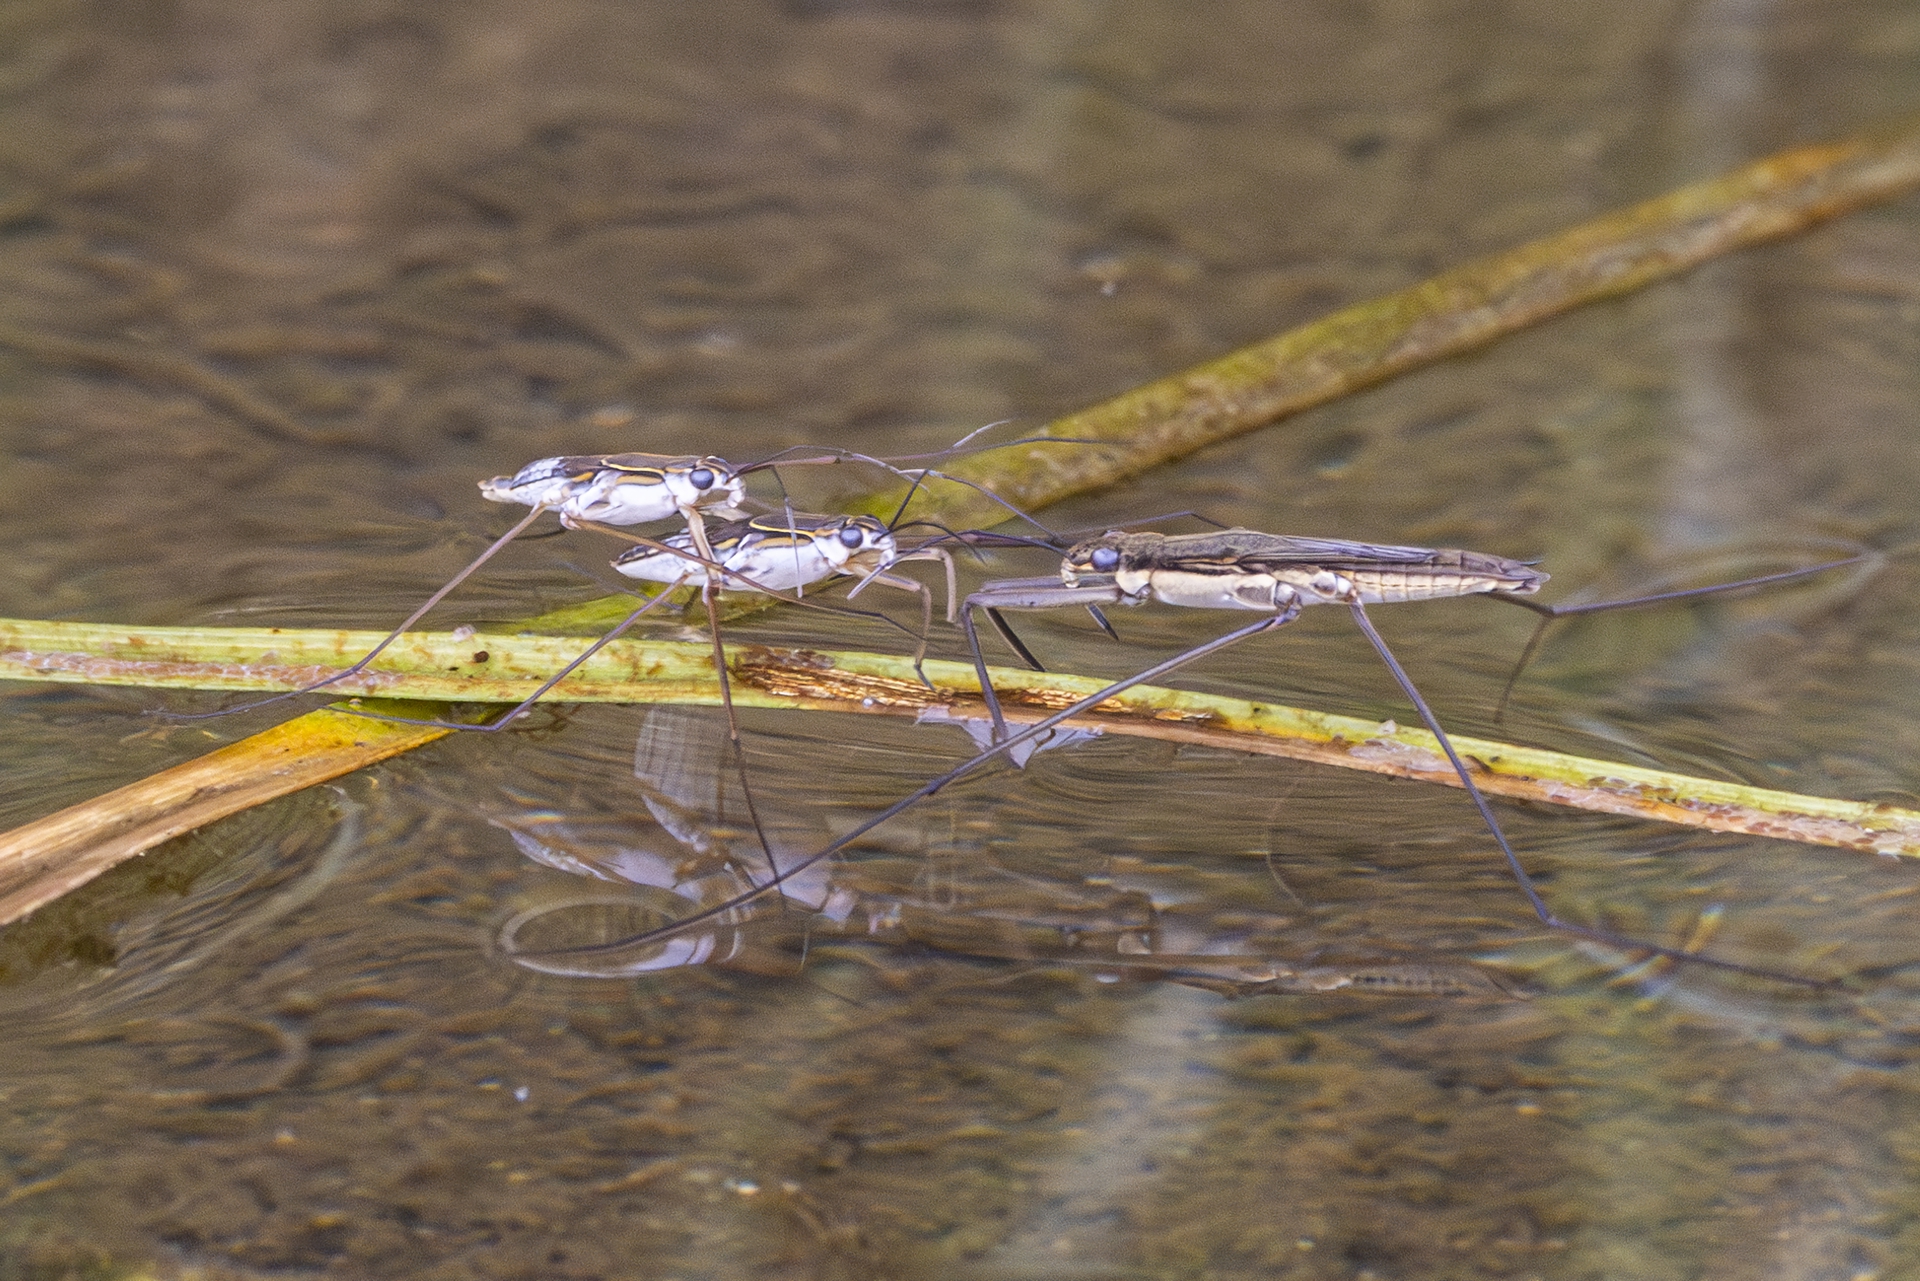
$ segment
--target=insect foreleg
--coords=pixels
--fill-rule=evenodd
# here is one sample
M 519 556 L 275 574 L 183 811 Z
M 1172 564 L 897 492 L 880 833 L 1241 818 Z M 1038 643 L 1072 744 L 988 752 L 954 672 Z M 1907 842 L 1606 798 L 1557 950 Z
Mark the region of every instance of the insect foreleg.
M 1056 577 L 993 581 L 966 599 L 962 611 L 962 621 L 984 700 L 989 708 L 995 740 L 1005 737 L 1007 729 L 1001 706 L 991 684 L 973 618 L 974 608 L 983 610 L 1002 638 L 1033 671 L 1046 671 L 1000 613 L 1002 609 L 1043 609 L 1105 601 L 1111 604 L 1124 598 L 1111 582 L 1090 582 L 1077 586 L 1066 586 Z

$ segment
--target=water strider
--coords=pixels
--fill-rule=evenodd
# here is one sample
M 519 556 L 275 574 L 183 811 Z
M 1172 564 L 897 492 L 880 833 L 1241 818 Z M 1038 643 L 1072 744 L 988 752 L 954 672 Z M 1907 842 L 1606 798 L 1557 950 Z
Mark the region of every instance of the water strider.
M 331 686 L 361 672 L 382 652 L 549 510 L 558 514 L 564 527 L 577 527 L 586 521 L 606 525 L 633 525 L 683 518 L 696 547 L 704 545 L 703 509 L 724 516 L 743 516 L 743 471 L 716 457 L 624 453 L 620 454 L 549 457 L 529 463 L 511 476 L 498 476 L 478 483 L 483 498 L 495 502 L 527 505 L 532 509 L 429 597 L 371 649 L 352 664 L 303 687 L 215 711 L 190 714 L 168 713 L 170 719 L 191 720 L 218 717 L 265 706 Z
M 585 521 L 624 526 L 682 517 L 692 522 L 705 507 L 725 516 L 741 515 L 744 472 L 714 456 L 671 456 L 640 453 L 550 457 L 529 462 L 512 476 L 498 476 L 479 483 L 481 495 L 489 501 L 557 511 L 564 525 Z
M 1736 963 L 1563 920 L 1550 909 L 1508 841 L 1485 797 L 1415 685 L 1376 631 L 1365 606 L 1480 594 L 1524 604 L 1549 577 L 1526 563 L 1481 553 L 1286 536 L 1232 529 L 1181 536 L 1115 531 L 1072 547 L 1061 563 L 1060 577 L 989 582 L 966 600 L 964 618 L 984 696 L 994 720 L 996 740 L 981 753 L 939 776 L 783 871 L 782 877 L 797 875 L 953 781 L 1127 689 L 1159 679 L 1207 655 L 1290 623 L 1309 604 L 1344 604 L 1441 747 L 1538 919 L 1550 928 L 1617 948 L 1801 986 L 1827 988 L 1826 980 Z M 1025 659 L 1032 657 L 998 615 L 999 610 L 1142 604 L 1154 599 L 1178 606 L 1249 611 L 1264 615 L 1253 622 L 1181 652 L 1015 732 L 1008 733 L 972 625 L 972 610 L 985 610 Z M 735 909 L 779 884 L 776 880 L 619 946 L 629 948 Z M 1776 582 L 1860 562 L 1855 558 L 1667 596 L 1691 596 Z M 1649 603 L 1635 599 L 1578 607 L 1580 613 Z
M 813 515 L 788 511 L 731 522 L 697 536 L 691 521 L 686 531 L 658 540 L 625 533 L 589 520 L 576 521 L 576 528 L 600 530 L 636 543 L 611 563 L 622 575 L 662 584 L 664 589 L 649 598 L 516 705 L 484 724 L 364 713 L 381 720 L 491 733 L 511 728 L 532 706 L 606 645 L 615 640 L 682 585 L 699 587 L 708 614 L 715 669 L 747 813 L 771 865 L 774 856 L 762 829 L 748 781 L 721 635 L 715 592 L 722 587 L 756 591 L 811 608 L 827 608 L 798 596 L 782 595 L 834 577 L 860 576 L 852 596 L 874 581 L 920 594 L 924 610 L 915 660 L 916 670 L 923 661 L 932 614 L 932 592 L 920 582 L 889 571 L 903 560 L 937 560 L 945 564 L 948 588 L 947 619 L 953 621 L 957 589 L 952 558 L 943 548 L 929 546 L 901 551 L 891 528 L 874 517 Z M 892 623 L 885 615 L 836 608 L 835 613 L 857 613 Z
M 1309 604 L 1344 604 L 1443 752 L 1473 803 L 1534 913 L 1547 927 L 1607 945 L 1803 985 L 1824 986 L 1826 981 L 1718 960 L 1689 949 L 1663 946 L 1568 921 L 1551 910 L 1513 849 L 1490 806 L 1423 696 L 1371 622 L 1365 606 L 1483 595 L 1532 608 L 1547 617 L 1653 604 L 1652 597 L 1556 609 L 1530 600 L 1549 577 L 1527 563 L 1478 552 L 1363 543 L 1231 529 L 1186 535 L 1115 531 L 1072 547 L 1063 559 L 1058 580 L 1012 580 L 989 584 L 967 600 L 967 635 L 997 735 L 1006 728 L 971 621 L 973 609 L 984 609 L 1010 643 L 1031 660 L 998 613 L 1004 609 L 1040 609 L 1091 604 L 1142 605 L 1153 599 L 1174 606 L 1261 612 L 1270 616 L 1230 637 L 1168 660 L 1173 666 L 1242 638 L 1287 625 Z M 1669 600 L 1760 585 L 1854 563 L 1854 559 L 1660 597 Z

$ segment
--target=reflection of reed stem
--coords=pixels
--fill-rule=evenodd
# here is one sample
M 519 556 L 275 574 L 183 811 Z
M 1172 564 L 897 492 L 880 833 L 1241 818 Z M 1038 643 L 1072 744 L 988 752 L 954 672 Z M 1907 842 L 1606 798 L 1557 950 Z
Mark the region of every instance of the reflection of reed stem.
M 215 820 L 343 774 L 440 737 L 451 731 L 427 727 L 392 725 L 322 709 L 0 835 L 0 926 L 18 919 L 86 883 L 121 861 Z

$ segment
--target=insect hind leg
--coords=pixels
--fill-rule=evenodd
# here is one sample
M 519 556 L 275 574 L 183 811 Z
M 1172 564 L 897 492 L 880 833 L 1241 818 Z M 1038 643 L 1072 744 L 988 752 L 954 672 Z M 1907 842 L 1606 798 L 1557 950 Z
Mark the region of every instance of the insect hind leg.
M 1722 583 L 1607 601 L 1572 604 L 1548 604 L 1526 596 L 1502 592 L 1486 593 L 1490 598 L 1519 606 L 1540 616 L 1500 693 L 1492 720 L 1495 725 L 1502 724 L 1520 678 L 1535 656 L 1549 629 L 1560 619 L 1688 601 L 1789 582 L 1849 566 L 1864 566 L 1867 575 L 1877 571 L 1884 557 L 1870 550 L 1844 559 Z
M 1727 961 L 1683 948 L 1667 946 L 1572 922 L 1557 915 L 1548 905 L 1512 847 L 1483 792 L 1428 705 L 1371 622 L 1363 604 L 1356 597 L 1347 601 L 1353 618 L 1441 748 L 1503 856 L 1518 885 L 1539 921 L 1550 928 L 1626 951 L 1695 964 L 1790 985 L 1820 989 L 1836 988 L 1835 981 Z

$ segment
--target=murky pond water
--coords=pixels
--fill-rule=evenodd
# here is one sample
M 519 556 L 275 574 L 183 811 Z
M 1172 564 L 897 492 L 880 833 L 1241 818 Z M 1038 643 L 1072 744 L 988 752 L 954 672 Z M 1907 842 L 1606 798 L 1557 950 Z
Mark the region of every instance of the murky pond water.
M 1691 970 L 1661 976 L 1537 928 L 1459 793 L 1134 740 L 1075 744 L 975 778 L 893 822 L 777 908 L 715 933 L 713 964 L 606 978 L 532 972 L 498 947 L 635 921 L 688 900 L 656 885 L 721 865 L 741 820 L 709 713 L 598 707 L 541 715 L 528 733 L 446 741 L 163 847 L 0 939 L 0 1276 L 817 1277 L 1862 1277 L 1910 1275 L 1920 1240 L 1918 870 L 1868 856 L 1503 803 L 1500 815 L 1561 912 L 1650 938 L 1685 938 L 1717 909 L 1716 953 L 1765 967 L 1860 977 L 1844 998 Z M 732 1 L 717 4 L 12 6 L 0 68 L 0 506 L 6 615 L 107 621 L 388 625 L 505 524 L 472 485 L 542 454 L 646 448 L 755 458 L 805 440 L 901 454 L 1005 418 L 1029 425 L 1329 310 L 1791 143 L 1846 133 L 1920 100 L 1920 16 L 1901 2 L 1226 4 Z M 1575 315 L 1048 515 L 1066 527 L 1189 508 L 1258 528 L 1542 557 L 1557 592 L 1629 593 L 1677 575 L 1729 577 L 1858 542 L 1890 553 L 1874 578 L 1595 621 L 1557 633 L 1498 732 L 1491 710 L 1531 620 L 1483 601 L 1379 612 L 1381 625 L 1451 728 L 1796 790 L 1911 805 L 1920 713 L 1913 409 L 1920 399 L 1920 204 L 1909 198 Z M 145 714 L 214 698 L 19 685 L 2 690 L 0 820 L 32 819 L 269 724 L 274 714 L 173 726 Z M 744 717 L 752 779 L 777 849 L 810 850 L 971 750 L 954 728 L 764 712 Z M 1192 685 L 1405 722 L 1410 713 L 1344 617 L 1312 618 L 1191 674 Z M 601 593 L 609 547 L 576 535 L 524 543 L 440 617 L 507 620 Z M 1219 619 L 1146 609 L 1120 618 L 1124 649 L 1067 615 L 1027 623 L 1028 640 L 1058 669 L 1117 674 L 1220 630 Z M 1324 975 L 1388 975 L 1387 992 L 1221 996 L 1218 968 L 1151 965 L 1158 953 L 1248 956 Z M 741 637 L 890 647 L 889 632 L 779 614 L 742 625 Z M 1002 556 L 973 576 L 1045 572 L 1040 553 Z M 859 481 L 791 477 L 816 502 Z

